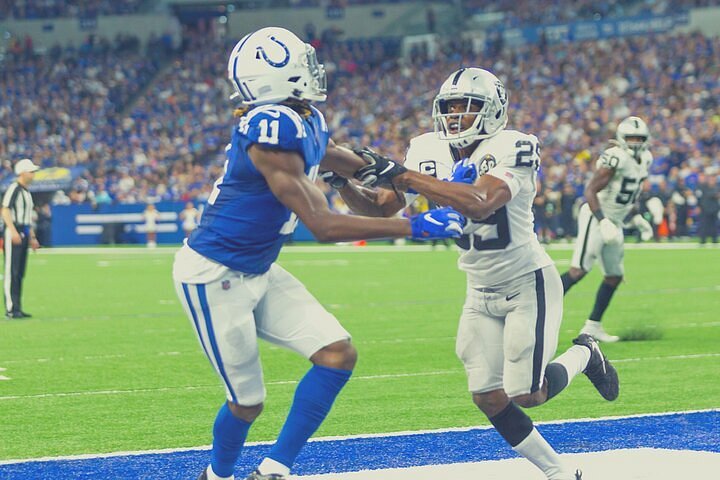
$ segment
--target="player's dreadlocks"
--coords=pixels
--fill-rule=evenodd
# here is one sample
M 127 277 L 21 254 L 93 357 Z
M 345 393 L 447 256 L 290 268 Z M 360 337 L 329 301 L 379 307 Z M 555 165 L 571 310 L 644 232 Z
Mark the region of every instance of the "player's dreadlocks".
M 294 99 L 288 99 L 280 103 L 289 107 L 299 114 L 304 118 L 308 118 L 312 115 L 312 111 L 308 102 L 306 102 Z M 255 107 L 249 106 L 243 106 L 236 108 L 233 112 L 233 117 L 242 117 Z

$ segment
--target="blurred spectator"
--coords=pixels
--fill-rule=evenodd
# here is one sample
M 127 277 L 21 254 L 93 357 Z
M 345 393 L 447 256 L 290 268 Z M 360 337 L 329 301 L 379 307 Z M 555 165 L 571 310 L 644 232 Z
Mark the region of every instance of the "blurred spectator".
M 575 206 L 577 195 L 575 190 L 572 184 L 565 182 L 563 188 L 560 200 L 560 218 L 559 222 L 560 228 L 557 235 L 567 239 L 576 236 Z
M 186 238 L 196 229 L 199 223 L 200 219 L 200 213 L 198 209 L 194 205 L 192 202 L 187 202 L 184 209 L 179 216 L 182 223 L 182 227 Z
M 696 194 L 699 200 L 698 204 L 700 209 L 699 228 L 698 234 L 701 244 L 705 244 L 708 238 L 712 238 L 712 243 L 718 243 L 718 216 L 720 212 L 720 189 L 716 175 L 702 175 L 698 187 Z
M 340 40 L 340 32 L 325 32 L 324 41 L 317 43 L 319 59 L 326 67 L 331 91 L 325 115 L 334 137 L 342 143 L 371 146 L 394 158 L 403 158 L 409 138 L 432 129 L 431 103 L 446 74 L 462 66 L 477 65 L 495 72 L 509 87 L 512 118 L 509 128 L 536 132 L 543 145 L 541 170 L 542 190 L 542 209 L 535 208 L 546 237 L 566 236 L 574 199 L 581 196 L 596 159 L 612 136 L 618 120 L 632 113 L 646 119 L 653 136 L 651 151 L 656 159 L 650 179 L 652 193 L 665 202 L 667 227 L 678 235 L 695 232 L 694 192 L 701 172 L 720 171 L 720 85 L 717 59 L 720 54 L 720 38 L 693 34 L 656 35 L 589 42 L 513 48 L 492 41 L 483 51 L 473 51 L 475 43 L 465 36 L 438 41 L 434 58 L 427 44 L 414 50 L 408 58 L 401 58 L 398 39 Z M 15 160 L 31 154 L 46 166 L 61 166 L 76 169 L 86 183 L 69 191 L 73 201 L 108 203 L 154 202 L 167 200 L 202 202 L 210 195 L 212 183 L 222 172 L 232 113 L 225 74 L 226 58 L 234 42 L 224 43 L 205 31 L 186 31 L 184 52 L 175 53 L 158 37 L 145 49 L 133 37 L 120 37 L 113 40 L 91 37 L 76 49 L 53 48 L 44 56 L 9 54 L 0 71 L 0 158 Z M 13 175 L 4 163 L 0 180 Z M 678 196 L 686 198 L 684 208 L 677 202 Z M 331 204 L 342 207 L 330 192 Z M 174 54 L 166 70 L 159 69 Z
M 157 245 L 157 236 L 159 216 L 160 216 L 154 204 L 148 204 L 143 214 L 142 213 L 146 235 L 147 248 L 155 248 Z
M 52 212 L 49 203 L 45 203 L 36 207 L 37 218 L 36 216 L 36 236 L 40 246 L 47 247 L 51 246 L 52 238 L 51 226 L 52 222 Z

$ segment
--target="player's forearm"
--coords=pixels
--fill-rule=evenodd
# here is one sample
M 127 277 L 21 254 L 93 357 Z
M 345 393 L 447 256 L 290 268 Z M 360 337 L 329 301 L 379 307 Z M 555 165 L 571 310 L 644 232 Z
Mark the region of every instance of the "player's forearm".
M 588 188 L 585 192 L 585 196 L 589 207 L 593 215 L 600 221 L 604 216 L 597 194 L 593 189 Z
M 384 216 L 381 208 L 377 203 L 378 193 L 362 187 L 356 187 L 349 181 L 345 186 L 337 190 L 341 197 L 352 212 L 361 215 L 372 217 L 380 217 Z
M 394 215 L 405 206 L 404 202 L 400 202 L 393 193 L 391 199 L 387 199 L 390 192 L 383 190 L 380 191 L 367 188 L 349 182 L 344 187 L 337 190 L 351 211 L 357 214 L 372 217 L 390 217 Z
M 323 171 L 332 171 L 346 178 L 352 178 L 357 170 L 368 164 L 363 159 L 348 149 L 331 143 L 327 148 L 326 153 L 322 160 L 321 165 Z
M 412 189 L 440 205 L 452 207 L 468 218 L 479 220 L 485 219 L 492 214 L 494 209 L 478 190 L 476 186 L 463 183 L 459 183 L 442 181 L 428 175 L 424 175 L 417 172 L 409 171 L 394 178 L 394 184 L 403 190 Z
M 351 241 L 367 239 L 392 238 L 408 237 L 412 235 L 412 231 L 409 220 L 397 218 L 373 218 L 335 214 L 327 214 L 317 218 L 302 219 L 318 241 L 323 242 Z

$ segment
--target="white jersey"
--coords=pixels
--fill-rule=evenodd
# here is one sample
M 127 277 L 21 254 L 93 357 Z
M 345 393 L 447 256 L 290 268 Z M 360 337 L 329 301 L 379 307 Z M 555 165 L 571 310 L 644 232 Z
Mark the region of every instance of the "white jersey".
M 476 165 L 479 175 L 492 175 L 504 181 L 510 189 L 512 196 L 510 201 L 483 221 L 469 221 L 464 230 L 464 235 L 456 241 L 461 250 L 458 267 L 468 273 L 468 281 L 471 287 L 491 287 L 532 271 L 551 265 L 552 261 L 539 243 L 535 234 L 532 207 L 536 192 L 536 180 L 539 163 L 539 142 L 535 136 L 512 130 L 505 130 L 481 142 L 470 157 L 470 161 Z M 412 139 L 406 157 L 405 167 L 442 179 L 449 177 L 455 161 L 449 143 L 438 138 L 435 133 L 428 133 Z M 415 195 L 408 195 L 406 201 L 414 201 Z
M 597 161 L 596 168 L 610 168 L 614 170 L 614 174 L 608 185 L 597 194 L 604 215 L 618 225 L 622 225 L 626 216 L 630 213 L 643 182 L 648 176 L 649 168 L 653 160 L 652 154 L 645 149 L 637 160 L 632 152 L 617 146 L 613 146 L 605 151 Z

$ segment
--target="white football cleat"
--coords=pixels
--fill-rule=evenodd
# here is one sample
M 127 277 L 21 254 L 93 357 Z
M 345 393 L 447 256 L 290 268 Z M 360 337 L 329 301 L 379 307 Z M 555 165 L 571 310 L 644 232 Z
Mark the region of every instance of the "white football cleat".
M 612 343 L 619 341 L 620 337 L 615 335 L 611 335 L 604 331 L 604 330 L 600 321 L 587 320 L 579 333 L 589 335 L 599 342 Z

